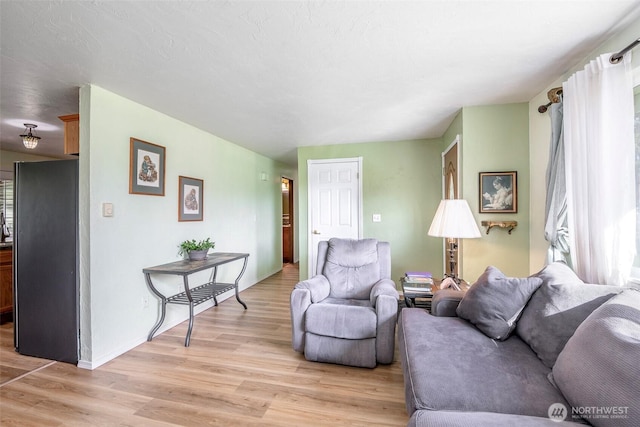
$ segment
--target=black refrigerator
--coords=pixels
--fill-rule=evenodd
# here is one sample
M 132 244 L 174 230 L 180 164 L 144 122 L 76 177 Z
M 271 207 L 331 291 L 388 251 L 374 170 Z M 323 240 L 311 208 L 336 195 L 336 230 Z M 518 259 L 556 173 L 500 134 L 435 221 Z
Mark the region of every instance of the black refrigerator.
M 62 160 L 56 161 L 15 163 L 14 212 L 14 336 L 16 351 L 21 354 L 77 364 L 79 347 L 78 292 L 78 190 L 79 185 L 78 160 Z

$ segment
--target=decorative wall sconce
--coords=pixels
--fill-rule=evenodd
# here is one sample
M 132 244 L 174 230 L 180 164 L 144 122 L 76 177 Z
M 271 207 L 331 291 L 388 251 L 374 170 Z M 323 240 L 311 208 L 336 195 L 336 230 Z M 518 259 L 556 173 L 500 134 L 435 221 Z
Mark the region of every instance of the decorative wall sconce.
M 38 143 L 41 138 L 37 136 L 32 134 L 32 130 L 38 127 L 34 124 L 25 123 L 25 134 L 20 135 L 23 141 L 24 146 L 28 149 L 34 149 L 37 147 Z
M 481 221 L 481 225 L 485 227 L 487 227 L 486 232 L 487 235 L 493 227 L 506 228 L 508 232 L 509 235 L 518 224 L 517 221 Z

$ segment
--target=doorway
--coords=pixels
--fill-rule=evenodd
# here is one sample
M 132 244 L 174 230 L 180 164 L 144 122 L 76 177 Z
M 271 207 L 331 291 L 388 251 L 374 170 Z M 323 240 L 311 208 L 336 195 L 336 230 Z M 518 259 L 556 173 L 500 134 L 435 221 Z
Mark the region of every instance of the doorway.
M 458 199 L 459 197 L 459 153 L 460 135 L 456 135 L 454 140 L 445 150 L 442 154 L 442 166 L 444 174 L 443 179 L 443 199 Z M 451 271 L 451 265 L 448 261 L 449 257 L 447 239 L 443 239 L 443 260 L 445 276 L 450 276 L 454 275 L 457 277 L 460 264 L 458 257 L 458 251 L 454 252 L 455 265 L 454 270 L 456 271 Z
M 294 216 L 293 211 L 294 207 L 293 198 L 293 180 L 286 177 L 282 177 L 282 252 L 283 264 L 294 263 L 294 252 L 293 248 L 294 244 L 293 232 L 294 228 L 293 226 Z

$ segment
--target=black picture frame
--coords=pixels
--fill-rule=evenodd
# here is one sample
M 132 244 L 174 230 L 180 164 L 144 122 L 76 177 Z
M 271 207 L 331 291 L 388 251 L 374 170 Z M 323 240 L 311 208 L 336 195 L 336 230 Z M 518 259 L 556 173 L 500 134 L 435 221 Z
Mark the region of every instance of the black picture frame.
M 518 202 L 517 181 L 517 171 L 510 171 L 506 172 L 479 172 L 479 213 L 517 213 Z
M 129 194 L 165 196 L 165 168 L 166 162 L 165 147 L 131 137 L 130 140 L 130 163 Z
M 204 181 L 200 179 L 183 176 L 179 176 L 178 216 L 178 221 L 203 221 L 203 210 L 204 206 L 203 201 L 203 191 Z

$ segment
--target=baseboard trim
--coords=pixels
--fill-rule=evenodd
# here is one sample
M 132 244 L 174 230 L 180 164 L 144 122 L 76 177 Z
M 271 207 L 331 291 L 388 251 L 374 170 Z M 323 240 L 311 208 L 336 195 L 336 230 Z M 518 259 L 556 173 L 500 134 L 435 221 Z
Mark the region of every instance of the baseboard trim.
M 147 335 L 143 337 L 138 337 L 121 346 L 117 349 L 94 360 L 79 360 L 77 366 L 82 369 L 93 370 L 105 364 L 123 354 L 131 350 L 147 341 Z M 166 323 L 156 332 L 155 337 L 174 327 L 188 320 L 188 315 L 185 315 L 184 318 L 177 319 L 170 323 Z M 214 306 L 214 301 L 212 300 L 196 306 L 194 312 L 194 316 Z M 235 293 L 230 291 L 217 297 L 219 303 L 224 301 L 235 295 Z

